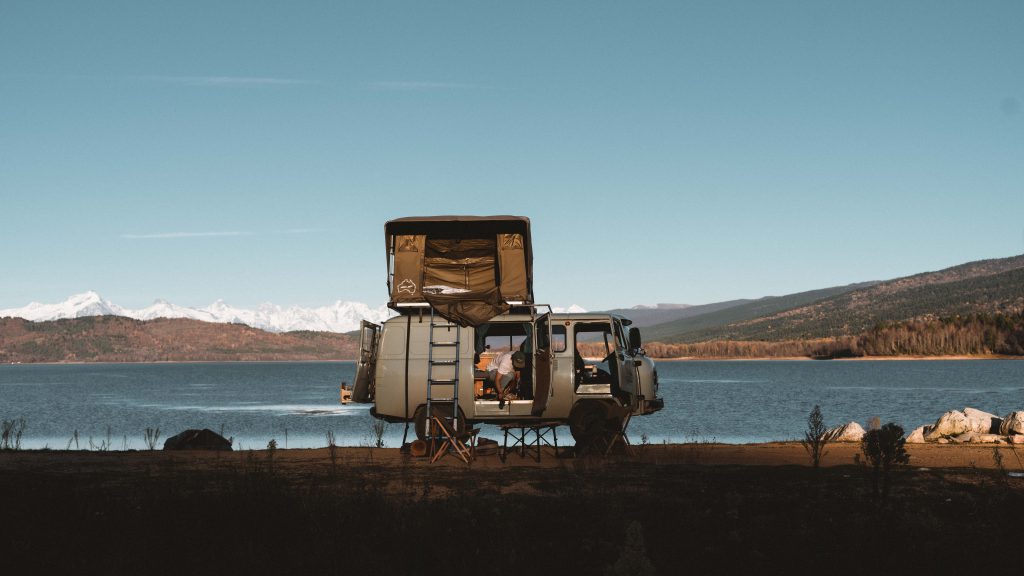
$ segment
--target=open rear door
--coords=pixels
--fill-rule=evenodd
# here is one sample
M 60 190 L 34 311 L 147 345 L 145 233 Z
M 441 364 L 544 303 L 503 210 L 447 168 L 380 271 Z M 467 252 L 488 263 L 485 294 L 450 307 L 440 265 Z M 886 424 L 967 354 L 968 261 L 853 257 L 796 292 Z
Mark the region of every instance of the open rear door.
M 530 414 L 535 417 L 542 416 L 546 408 L 551 392 L 553 345 L 551 332 L 552 328 L 549 313 L 538 318 L 535 324 L 535 339 L 536 345 L 534 361 L 535 377 L 534 398 Z
M 375 365 L 377 357 L 377 349 L 381 326 L 364 320 L 361 324 L 360 335 L 360 347 L 355 379 L 353 385 L 352 401 L 359 403 L 374 402 L 374 388 Z

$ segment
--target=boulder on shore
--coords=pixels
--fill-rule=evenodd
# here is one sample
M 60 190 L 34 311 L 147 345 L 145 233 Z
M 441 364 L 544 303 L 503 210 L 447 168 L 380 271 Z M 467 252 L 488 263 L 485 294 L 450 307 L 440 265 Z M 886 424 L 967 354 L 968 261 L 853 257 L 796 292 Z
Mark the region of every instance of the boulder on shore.
M 924 443 L 926 442 L 925 437 L 930 431 L 932 427 L 928 425 L 924 425 L 913 430 L 907 437 L 905 442 L 911 444 Z
M 1002 419 L 993 414 L 972 408 L 968 407 L 963 411 L 968 423 L 968 427 L 970 431 L 982 434 L 991 434 L 998 433 Z
M 833 428 L 826 432 L 826 437 L 835 442 L 860 442 L 866 432 L 863 427 L 856 422 L 849 422 L 849 423 Z
M 971 431 L 967 416 L 963 412 L 956 410 L 946 412 L 940 416 L 933 426 L 931 431 L 925 436 L 926 440 L 936 440 L 943 437 L 957 436 Z
M 1024 434 L 1024 411 L 1014 411 L 1005 417 L 1002 421 L 999 428 L 999 434 L 1007 436 L 1017 434 Z
M 213 450 L 232 451 L 232 444 L 222 436 L 208 429 L 197 430 L 193 428 L 166 439 L 163 450 Z

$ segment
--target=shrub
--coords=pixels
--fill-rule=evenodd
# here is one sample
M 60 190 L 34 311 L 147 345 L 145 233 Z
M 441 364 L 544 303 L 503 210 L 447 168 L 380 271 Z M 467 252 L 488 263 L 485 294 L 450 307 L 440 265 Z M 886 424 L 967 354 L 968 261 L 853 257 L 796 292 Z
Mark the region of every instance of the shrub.
M 892 466 L 909 463 L 909 456 L 905 450 L 904 429 L 899 425 L 892 422 L 878 428 L 874 428 L 866 432 L 861 442 L 861 449 L 867 461 L 872 467 L 872 482 L 874 495 L 879 496 L 879 481 L 881 476 L 881 494 L 883 498 L 887 498 L 890 484 L 890 471 Z
M 823 417 L 819 406 L 815 405 L 808 417 L 807 424 L 807 429 L 804 434 L 804 438 L 801 442 L 811 459 L 814 469 L 818 468 L 822 457 L 827 453 L 825 447 L 832 438 L 827 429 L 824 423 Z

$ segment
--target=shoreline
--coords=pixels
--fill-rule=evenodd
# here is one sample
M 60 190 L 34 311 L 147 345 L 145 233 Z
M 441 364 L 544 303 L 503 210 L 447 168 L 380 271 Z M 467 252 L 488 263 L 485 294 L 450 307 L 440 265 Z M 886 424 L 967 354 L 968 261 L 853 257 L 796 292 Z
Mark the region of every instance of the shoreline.
M 167 451 L 163 450 L 107 450 L 23 449 L 0 451 L 0 472 L 21 473 L 44 470 L 51 472 L 64 466 L 74 469 L 84 466 L 109 471 L 147 470 L 155 461 L 170 460 L 199 469 L 219 466 L 222 462 L 241 457 L 273 458 L 273 462 L 293 468 L 295 472 L 321 467 L 330 462 L 330 448 L 247 449 L 220 452 L 204 450 Z M 617 454 L 596 458 L 608 462 L 633 462 L 639 464 L 680 464 L 710 466 L 771 467 L 786 466 L 811 467 L 808 453 L 798 440 L 740 444 L 705 442 L 654 444 L 632 443 L 633 455 Z M 1002 465 L 1006 471 L 1024 473 L 1024 448 L 1011 444 L 948 444 L 927 443 L 905 445 L 911 461 L 904 468 L 908 470 L 941 469 L 997 469 Z M 400 448 L 378 448 L 362 446 L 338 446 L 335 450 L 338 461 L 358 465 L 370 463 L 378 467 L 423 469 L 461 467 L 467 466 L 452 455 L 432 464 L 425 458 L 418 458 L 401 453 Z M 479 455 L 471 466 L 476 469 L 564 468 L 576 466 L 578 462 L 594 461 L 595 455 L 577 456 L 571 446 L 562 446 L 556 456 L 552 447 L 544 447 L 541 461 L 512 452 L 503 463 L 496 454 Z M 827 444 L 821 463 L 822 467 L 860 466 L 856 458 L 861 455 L 861 442 L 832 442 Z M 1001 463 L 993 458 L 993 450 L 1005 455 Z
M 771 361 L 792 362 L 796 361 L 821 362 L 904 361 L 992 360 L 1001 361 L 1024 360 L 1024 356 L 990 354 L 986 355 L 959 355 L 937 356 L 906 355 L 892 356 L 868 356 L 848 358 L 814 358 L 803 356 L 781 357 L 680 357 L 664 358 L 650 357 L 657 362 L 678 362 L 725 361 L 734 362 Z M 105 365 L 153 365 L 176 364 L 277 364 L 300 363 L 355 363 L 357 359 L 333 359 L 329 360 L 302 359 L 298 360 L 174 360 L 152 361 L 70 361 L 48 362 L 12 362 L 0 364 L 0 366 L 58 366 Z
M 783 357 L 695 357 L 651 358 L 658 362 L 688 362 L 711 361 L 782 361 L 839 362 L 880 361 L 933 361 L 966 360 L 1024 360 L 1024 356 L 988 354 L 989 355 L 958 355 L 936 356 L 909 355 L 887 356 L 867 356 L 847 358 L 813 358 L 805 356 Z

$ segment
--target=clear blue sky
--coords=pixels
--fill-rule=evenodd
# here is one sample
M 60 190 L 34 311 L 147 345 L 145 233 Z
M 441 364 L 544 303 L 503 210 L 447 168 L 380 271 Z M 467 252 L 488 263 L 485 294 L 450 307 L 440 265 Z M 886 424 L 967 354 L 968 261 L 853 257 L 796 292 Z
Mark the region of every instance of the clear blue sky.
M 435 214 L 522 214 L 533 219 L 538 300 L 593 309 L 661 302 L 695 304 L 792 292 L 901 275 L 1024 252 L 1024 2 L 680 2 L 79 2 L 0 0 L 0 308 L 54 300 L 91 288 L 123 306 L 140 307 L 159 297 L 184 305 L 204 305 L 220 297 L 239 307 L 264 302 L 318 306 L 342 298 L 378 305 L 386 300 L 382 223 L 393 217 Z

